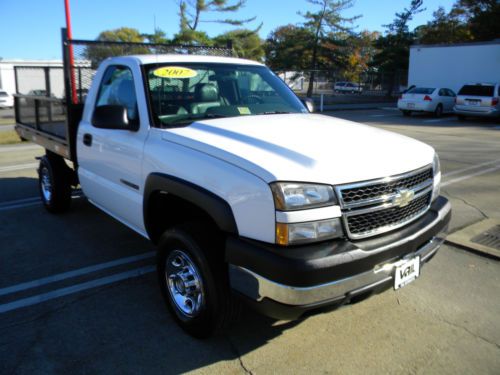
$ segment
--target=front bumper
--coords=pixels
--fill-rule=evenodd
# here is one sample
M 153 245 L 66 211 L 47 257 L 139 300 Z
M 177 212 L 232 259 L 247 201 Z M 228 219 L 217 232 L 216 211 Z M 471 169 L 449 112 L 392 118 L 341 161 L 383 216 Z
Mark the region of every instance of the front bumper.
M 419 256 L 422 264 L 430 260 L 444 240 L 451 215 L 451 205 L 445 197 L 439 197 L 423 217 L 405 227 L 391 233 L 371 239 L 352 242 L 345 240 L 332 241 L 313 245 L 285 248 L 236 238 L 227 239 L 226 256 L 229 265 L 230 284 L 233 290 L 247 299 L 255 308 L 272 317 L 282 319 L 295 319 L 306 311 L 325 306 L 345 304 L 362 296 L 382 291 L 393 285 L 393 275 L 396 262 L 407 257 Z

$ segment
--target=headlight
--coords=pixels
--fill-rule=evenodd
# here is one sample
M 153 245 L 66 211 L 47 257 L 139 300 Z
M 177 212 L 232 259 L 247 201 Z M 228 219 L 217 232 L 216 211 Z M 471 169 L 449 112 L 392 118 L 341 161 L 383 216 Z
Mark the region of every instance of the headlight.
M 440 192 L 441 174 L 441 170 L 439 157 L 437 153 L 435 153 L 433 163 L 434 187 L 433 185 L 433 189 L 432 200 L 433 201 L 438 197 Z
M 332 186 L 326 185 L 307 184 L 283 182 L 277 182 L 270 185 L 272 190 L 276 209 L 282 211 L 298 210 L 320 207 L 337 204 Z
M 330 219 L 310 222 L 296 223 L 276 223 L 276 243 L 280 245 L 292 245 L 310 242 L 314 242 L 341 237 L 343 232 L 341 225 L 340 218 Z

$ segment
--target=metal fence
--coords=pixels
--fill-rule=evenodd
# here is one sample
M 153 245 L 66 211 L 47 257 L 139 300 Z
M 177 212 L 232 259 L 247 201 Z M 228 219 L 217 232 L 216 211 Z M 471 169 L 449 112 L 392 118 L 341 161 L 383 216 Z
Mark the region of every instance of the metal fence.
M 73 82 L 78 104 L 84 102 L 85 98 L 97 69 L 101 62 L 109 57 L 118 56 L 138 55 L 149 54 L 157 55 L 162 54 L 191 54 L 209 56 L 235 57 L 235 53 L 230 42 L 225 47 L 215 46 L 194 46 L 163 44 L 122 42 L 78 40 L 69 40 L 65 39 L 63 42 L 64 46 L 63 50 L 65 61 L 65 65 L 69 67 L 69 90 L 73 90 Z M 73 64 L 70 64 L 70 58 L 71 52 L 74 57 Z
M 315 77 L 313 87 L 313 95 L 334 95 L 357 94 L 367 96 L 396 96 L 407 87 L 408 83 L 407 81 L 408 73 L 402 70 L 390 74 L 384 73 L 370 72 L 362 73 L 355 75 L 340 71 L 333 71 L 318 70 L 314 71 Z M 312 71 L 283 71 L 279 70 L 275 72 L 299 95 L 305 95 L 309 87 L 309 81 Z

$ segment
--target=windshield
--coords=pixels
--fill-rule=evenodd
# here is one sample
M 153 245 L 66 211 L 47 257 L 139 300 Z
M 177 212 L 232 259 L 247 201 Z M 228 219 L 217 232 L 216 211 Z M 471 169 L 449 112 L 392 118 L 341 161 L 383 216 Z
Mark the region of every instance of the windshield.
M 147 83 L 154 120 L 157 126 L 178 126 L 185 125 L 200 119 L 286 113 L 307 113 L 307 109 L 287 86 L 267 68 L 263 66 L 220 64 L 179 63 L 175 64 L 156 64 L 146 66 Z

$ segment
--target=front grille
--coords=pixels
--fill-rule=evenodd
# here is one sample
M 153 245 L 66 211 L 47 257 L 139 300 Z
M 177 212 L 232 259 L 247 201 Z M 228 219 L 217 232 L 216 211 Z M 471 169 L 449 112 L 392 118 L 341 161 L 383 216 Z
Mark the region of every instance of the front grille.
M 433 171 L 431 165 L 417 170 L 400 175 L 336 187 L 337 194 L 343 214 L 345 230 L 348 236 L 353 239 L 361 239 L 390 231 L 403 226 L 416 219 L 427 211 L 431 204 L 433 184 Z
M 433 178 L 433 174 L 432 167 L 414 175 L 389 182 L 363 186 L 345 189 L 342 190 L 342 199 L 345 204 L 366 200 L 377 197 L 393 193 L 400 189 L 411 189 Z
M 367 234 L 377 231 L 378 228 L 384 228 L 389 229 L 402 223 L 406 223 L 426 210 L 430 203 L 432 193 L 428 193 L 418 198 L 414 199 L 411 203 L 404 207 L 394 207 L 347 217 L 347 222 L 350 233 L 354 235 Z

